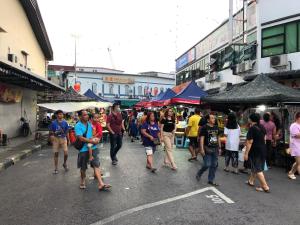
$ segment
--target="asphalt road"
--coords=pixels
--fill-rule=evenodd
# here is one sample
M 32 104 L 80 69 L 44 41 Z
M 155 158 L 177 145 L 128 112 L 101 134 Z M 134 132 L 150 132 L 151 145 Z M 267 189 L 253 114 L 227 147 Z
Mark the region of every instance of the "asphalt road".
M 199 183 L 195 179 L 195 174 L 201 165 L 202 161 L 191 163 L 187 161 L 189 154 L 187 150 L 179 149 L 175 151 L 175 157 L 179 170 L 175 172 L 162 166 L 164 151 L 158 151 L 155 156 L 155 163 L 158 168 L 157 174 L 150 173 L 145 167 L 145 154 L 141 143 L 132 143 L 126 138 L 118 156 L 120 165 L 113 167 L 110 163 L 108 145 L 101 149 L 101 165 L 104 169 L 105 180 L 114 186 L 110 192 L 98 192 L 96 182 L 92 179 L 88 179 L 87 190 L 79 190 L 79 172 L 76 167 L 77 151 L 70 148 L 69 166 L 71 171 L 65 173 L 61 167 L 58 175 L 52 175 L 53 166 L 51 149 L 47 148 L 22 161 L 0 174 L 0 225 L 42 225 L 73 224 L 88 225 L 92 224 L 127 225 L 146 225 L 157 224 L 178 225 L 182 224 L 225 225 L 246 225 L 250 224 L 263 225 L 300 225 L 300 176 L 296 182 L 287 179 L 284 169 L 280 168 L 275 168 L 267 172 L 266 175 L 272 191 L 270 194 L 259 193 L 244 184 L 247 176 L 243 174 L 237 175 L 223 172 L 223 158 L 219 159 L 219 168 L 217 172 L 217 181 L 222 185 L 215 190 L 207 189 L 207 172 Z M 89 170 L 88 175 L 92 177 L 92 170 Z

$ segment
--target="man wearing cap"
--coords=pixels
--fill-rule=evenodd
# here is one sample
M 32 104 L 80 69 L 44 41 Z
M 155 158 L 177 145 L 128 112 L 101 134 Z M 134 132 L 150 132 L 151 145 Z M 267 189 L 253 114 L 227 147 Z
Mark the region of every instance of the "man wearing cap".
M 110 154 L 112 162 L 112 165 L 117 165 L 118 161 L 117 157 L 116 157 L 118 152 L 122 146 L 122 137 L 123 139 L 122 130 L 126 131 L 125 130 L 122 116 L 120 112 L 120 107 L 118 103 L 114 103 L 111 109 L 111 113 L 110 114 L 107 118 L 107 126 L 108 130 L 110 133 L 110 142 L 111 146 L 110 150 Z

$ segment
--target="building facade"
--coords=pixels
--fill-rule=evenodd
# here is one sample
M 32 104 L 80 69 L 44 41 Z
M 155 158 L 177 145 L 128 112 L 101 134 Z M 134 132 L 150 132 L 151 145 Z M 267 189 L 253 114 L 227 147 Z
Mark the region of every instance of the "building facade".
M 293 74 L 292 78 L 297 80 L 300 67 L 299 54 L 300 36 L 299 13 L 300 1 L 294 0 L 276 0 L 276 4 L 271 0 L 248 1 L 244 0 L 244 7 L 233 15 L 233 39 L 230 38 L 229 19 L 225 21 L 218 27 L 181 56 L 176 61 L 176 83 L 180 84 L 190 80 L 196 80 L 198 84 L 206 90 L 210 90 L 217 89 L 248 80 L 261 73 L 267 73 L 284 83 L 289 84 L 294 83 L 294 81 L 285 81 L 291 78 L 288 74 Z
M 69 69 L 66 74 L 66 69 L 71 67 L 55 65 L 49 65 L 49 76 L 51 80 L 55 79 L 52 77 L 59 77 L 64 76 L 67 78 L 62 82 L 67 87 L 74 87 L 75 83 L 80 83 L 80 88 L 79 93 L 84 94 L 89 88 L 96 94 L 102 97 L 108 98 L 127 99 L 139 99 L 156 96 L 161 92 L 163 92 L 170 88 L 174 87 L 175 83 L 175 74 L 170 74 L 151 71 L 137 74 L 128 74 L 123 71 L 104 68 L 90 67 L 77 67 L 75 75 L 75 69 Z M 60 78 L 54 78 L 60 80 Z
M 19 135 L 20 120 L 21 116 L 30 121 L 31 130 L 36 130 L 37 110 L 37 92 L 48 90 L 61 90 L 59 87 L 49 82 L 46 78 L 48 61 L 53 59 L 53 53 L 41 15 L 36 0 L 29 1 L 17 0 L 0 0 L 0 129 L 11 138 Z

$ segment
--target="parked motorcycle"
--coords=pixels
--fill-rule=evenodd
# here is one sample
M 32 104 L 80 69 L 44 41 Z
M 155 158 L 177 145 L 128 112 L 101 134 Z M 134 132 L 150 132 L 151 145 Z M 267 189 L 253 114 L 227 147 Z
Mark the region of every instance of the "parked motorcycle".
M 20 135 L 24 137 L 26 137 L 30 134 L 32 134 L 29 123 L 30 122 L 23 117 L 21 117 L 20 120 L 21 124 L 20 131 Z

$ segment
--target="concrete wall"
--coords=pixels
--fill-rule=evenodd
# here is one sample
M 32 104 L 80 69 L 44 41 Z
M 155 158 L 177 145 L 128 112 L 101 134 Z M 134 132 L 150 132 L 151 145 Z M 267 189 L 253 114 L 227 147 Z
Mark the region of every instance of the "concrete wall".
M 274 20 L 292 15 L 298 14 L 300 13 L 299 8 L 300 10 L 300 1 L 298 0 L 258 0 L 260 20 L 261 23 L 265 23 Z
M 44 55 L 37 40 L 27 17 L 19 1 L 20 0 L 0 0 L 0 27 L 6 31 L 6 33 L 0 32 L 0 60 L 7 61 L 7 57 L 8 53 L 17 55 L 18 61 L 15 65 L 20 67 L 20 64 L 25 65 L 25 60 L 21 52 L 21 51 L 25 51 L 29 54 L 27 58 L 27 68 L 30 68 L 32 72 L 41 76 L 46 77 L 46 63 Z
M 23 92 L 23 97 L 21 102 L 19 103 L 4 103 L 0 102 L 0 127 L 3 131 L 4 133 L 8 134 L 9 138 L 18 136 L 19 134 L 20 123 L 19 119 L 25 114 L 26 111 L 27 119 L 31 121 L 30 122 L 31 129 L 33 132 L 36 128 L 36 107 L 37 101 L 36 92 L 28 89 L 21 88 Z
M 269 22 L 286 17 L 295 15 L 300 13 L 300 0 L 276 0 L 276 5 L 274 0 L 260 0 L 257 6 L 257 19 L 258 23 L 257 42 L 258 46 L 257 51 L 257 71 L 260 75 L 260 73 L 266 73 L 279 72 L 275 69 L 270 66 L 270 57 L 261 58 L 261 30 L 265 28 L 287 23 L 290 22 L 300 20 L 300 16 L 295 17 L 268 24 L 263 26 L 262 24 Z M 287 54 L 288 61 L 292 62 L 292 70 L 296 70 L 300 69 L 300 62 L 299 58 L 300 56 L 300 52 L 293 53 Z M 286 71 L 291 69 L 289 65 L 288 67 L 284 69 Z
M 236 84 L 244 81 L 242 76 L 232 75 L 232 71 L 231 69 L 227 69 L 219 72 L 217 73 L 220 75 L 220 79 L 218 81 L 206 82 L 205 81 L 205 77 L 201 78 L 195 81 L 197 82 L 202 81 L 204 84 L 204 90 L 210 90 L 208 89 L 218 88 L 220 87 L 222 83 L 229 83 Z

